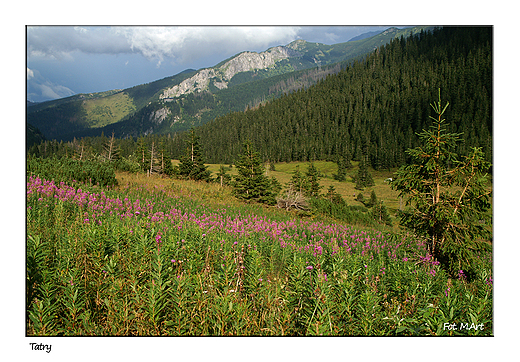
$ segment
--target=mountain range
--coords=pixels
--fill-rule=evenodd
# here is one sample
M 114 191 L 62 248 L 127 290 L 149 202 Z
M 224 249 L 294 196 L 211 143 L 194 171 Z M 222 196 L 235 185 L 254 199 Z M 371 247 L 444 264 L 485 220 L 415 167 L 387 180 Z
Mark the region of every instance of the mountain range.
M 27 102 L 27 147 L 43 138 L 62 140 L 113 133 L 118 137 L 173 133 L 204 124 L 217 117 L 254 107 L 287 93 L 311 86 L 331 74 L 335 74 L 352 62 L 361 59 L 396 38 L 409 36 L 427 30 L 432 27 L 418 27 L 399 29 L 393 27 L 376 34 L 368 33 L 357 37 L 347 42 L 330 45 L 309 42 L 300 39 L 283 46 L 274 47 L 262 52 L 242 52 L 211 67 L 198 70 L 188 69 L 176 75 L 126 89 L 117 89 L 99 93 L 79 94 L 69 97 L 36 104 Z

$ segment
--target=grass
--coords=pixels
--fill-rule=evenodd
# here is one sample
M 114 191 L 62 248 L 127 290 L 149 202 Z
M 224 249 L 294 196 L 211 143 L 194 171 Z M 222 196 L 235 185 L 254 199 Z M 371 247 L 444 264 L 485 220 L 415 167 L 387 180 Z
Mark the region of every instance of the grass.
M 27 178 L 27 335 L 147 335 L 343 335 L 492 335 L 493 276 L 491 254 L 480 254 L 477 279 L 470 282 L 463 277 L 452 279 L 426 253 L 424 242 L 410 235 L 363 228 L 317 218 L 297 218 L 294 214 L 258 205 L 242 203 L 232 197 L 229 190 L 218 185 L 123 173 L 117 173 L 119 186 L 107 188 L 78 184 L 71 187 L 32 177 Z M 483 329 L 445 330 L 444 323 L 472 323 L 483 324 Z M 292 163 L 276 168 L 281 177 L 289 177 Z
M 119 121 L 124 117 L 134 111 L 136 108 L 131 99 L 127 94 L 123 92 L 118 93 L 99 98 L 84 100 L 83 105 L 87 115 L 86 118 L 92 128 L 99 128 Z
M 377 171 L 369 169 L 374 181 L 375 185 L 371 187 L 367 187 L 362 191 L 355 189 L 355 183 L 353 180 L 357 173 L 358 167 L 358 162 L 352 162 L 353 168 L 348 171 L 346 181 L 340 182 L 334 179 L 333 176 L 337 171 L 337 164 L 333 162 L 323 161 L 315 161 L 314 165 L 323 176 L 320 180 L 320 184 L 323 186 L 322 193 L 326 193 L 329 186 L 333 186 L 338 194 L 350 205 L 362 206 L 363 204 L 355 199 L 360 192 L 369 200 L 371 192 L 375 191 L 379 200 L 383 200 L 388 210 L 393 217 L 395 215 L 400 206 L 398 192 L 392 190 L 389 183 L 384 180 L 391 178 L 396 170 L 387 170 Z M 308 162 L 275 163 L 275 171 L 266 171 L 269 177 L 273 176 L 283 185 L 287 185 L 298 166 L 302 173 L 305 173 L 310 163 Z M 208 164 L 208 168 L 214 177 L 219 170 L 220 164 Z M 232 168 L 229 172 L 230 175 L 236 175 L 236 169 Z M 175 159 L 174 165 L 180 163 Z M 229 167 L 229 165 L 224 166 Z

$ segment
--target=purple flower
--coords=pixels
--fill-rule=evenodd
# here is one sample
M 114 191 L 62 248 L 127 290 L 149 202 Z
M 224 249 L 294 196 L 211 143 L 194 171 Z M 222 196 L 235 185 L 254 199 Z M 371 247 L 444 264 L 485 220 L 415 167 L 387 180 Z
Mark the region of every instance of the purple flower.
M 404 262 L 408 261 L 408 259 L 406 256 L 404 259 L 403 257 L 403 261 L 406 261 Z
M 311 265 L 307 266 L 306 269 L 310 271 L 311 270 L 313 270 L 313 266 Z

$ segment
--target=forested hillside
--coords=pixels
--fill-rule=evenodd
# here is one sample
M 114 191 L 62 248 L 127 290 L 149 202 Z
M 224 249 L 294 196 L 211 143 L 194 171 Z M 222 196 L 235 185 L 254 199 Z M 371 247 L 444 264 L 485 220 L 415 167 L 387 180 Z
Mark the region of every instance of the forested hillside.
M 417 133 L 430 125 L 431 100 L 435 98 L 440 87 L 443 99 L 451 103 L 445 115 L 451 132 L 460 132 L 465 141 L 459 145 L 458 153 L 466 153 L 471 146 L 481 146 L 489 162 L 492 155 L 492 27 L 439 28 L 433 32 L 422 32 L 411 37 L 397 39 L 344 69 L 336 68 L 316 85 L 295 90 L 291 88 L 306 81 L 306 77 L 324 77 L 318 70 L 311 70 L 293 78 L 278 79 L 274 77 L 264 83 L 248 83 L 220 91 L 230 95 L 218 99 L 208 93 L 192 94 L 175 102 L 168 102 L 168 107 L 179 107 L 179 112 L 189 113 L 201 107 L 204 101 L 210 105 L 227 98 L 232 103 L 234 93 L 248 91 L 256 84 L 264 84 L 269 92 L 285 92 L 285 96 L 256 105 L 251 104 L 250 109 L 221 116 L 197 129 L 208 163 L 231 163 L 236 161 L 243 141 L 250 139 L 265 161 L 277 162 L 284 161 L 335 160 L 339 157 L 359 161 L 364 155 L 375 169 L 384 169 L 401 165 L 407 161 L 405 150 L 417 146 Z M 140 143 L 147 144 L 162 142 L 169 155 L 176 160 L 184 153 L 184 133 L 168 135 L 150 135 L 138 138 Z M 64 154 L 78 148 L 80 143 L 78 139 L 70 143 L 48 142 L 32 147 L 29 153 L 43 156 Z M 119 141 L 120 157 L 127 157 L 135 151 L 137 144 L 135 135 Z M 94 153 L 101 154 L 106 137 L 84 138 L 82 144 Z M 141 122 L 150 122 L 147 114 L 160 108 L 155 102 L 141 110 Z M 106 136 L 113 131 L 106 127 Z M 201 112 L 198 117 L 205 118 L 205 112 Z
M 274 47 L 260 53 L 243 52 L 221 62 L 213 67 L 197 70 L 187 70 L 171 77 L 126 89 L 78 95 L 38 104 L 27 108 L 27 123 L 37 127 L 47 139 L 70 141 L 75 138 L 113 133 L 118 137 L 173 133 L 199 126 L 215 118 L 252 107 L 298 89 L 309 87 L 330 74 L 334 74 L 354 60 L 364 56 L 394 38 L 414 34 L 432 27 L 421 26 L 402 29 L 390 28 L 379 34 L 360 40 L 330 45 L 309 42 L 299 39 L 285 46 Z
M 393 167 L 405 163 L 405 149 L 416 146 L 416 133 L 429 126 L 430 102 L 441 88 L 443 98 L 451 103 L 446 115 L 451 132 L 463 132 L 464 142 L 457 151 L 465 153 L 470 146 L 482 146 L 489 161 L 492 153 L 492 29 L 488 27 L 465 28 L 445 28 L 395 40 L 371 54 L 363 61 L 356 62 L 336 75 L 332 75 L 321 81 L 315 86 L 286 95 L 279 99 L 245 112 L 238 112 L 221 117 L 201 127 L 199 132 L 208 162 L 233 162 L 244 140 L 250 139 L 266 160 L 274 162 L 325 159 L 343 156 L 356 161 L 366 154 L 374 168 Z

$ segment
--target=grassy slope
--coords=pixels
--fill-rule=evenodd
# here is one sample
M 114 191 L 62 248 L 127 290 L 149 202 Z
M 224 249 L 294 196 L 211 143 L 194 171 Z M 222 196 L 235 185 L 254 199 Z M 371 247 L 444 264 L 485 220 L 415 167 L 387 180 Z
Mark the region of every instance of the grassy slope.
M 329 186 L 333 186 L 338 194 L 342 196 L 348 205 L 357 206 L 362 206 L 363 204 L 355 199 L 360 192 L 363 193 L 365 200 L 369 200 L 372 190 L 376 193 L 378 200 L 383 201 L 390 215 L 395 218 L 400 207 L 404 208 L 406 199 L 399 201 L 399 193 L 391 188 L 389 183 L 385 181 L 389 178 L 393 178 L 396 169 L 376 171 L 370 167 L 369 170 L 373 178 L 375 185 L 371 187 L 366 188 L 362 191 L 355 189 L 355 183 L 352 178 L 357 175 L 359 162 L 355 161 L 352 162 L 353 167 L 347 171 L 347 180 L 343 182 L 339 182 L 333 178 L 333 174 L 337 172 L 337 164 L 333 162 L 323 161 L 315 161 L 314 165 L 323 176 L 320 180 L 320 184 L 322 187 L 321 193 L 326 193 Z M 289 181 L 298 166 L 303 174 L 306 172 L 309 162 L 291 162 L 287 163 L 279 163 L 275 164 L 275 171 L 267 171 L 269 177 L 274 176 L 284 187 Z M 207 164 L 208 168 L 214 178 L 219 169 L 221 164 Z M 398 220 L 396 217 L 393 229 L 399 230 Z M 227 172 L 231 175 L 236 175 L 236 167 Z M 178 160 L 173 160 L 174 165 L 180 164 Z M 492 208 L 488 211 L 492 215 Z M 488 187 L 492 188 L 491 183 Z M 224 166 L 229 167 L 229 165 Z
M 492 267 L 490 255 L 484 255 L 479 264 L 479 277 L 472 283 L 449 278 L 437 265 L 422 261 L 425 249 L 415 239 L 388 235 L 377 231 L 295 219 L 285 211 L 256 204 L 244 204 L 232 197 L 230 188 L 220 188 L 218 184 L 177 180 L 140 174 L 118 173 L 119 187 L 112 189 L 85 186 L 90 196 L 84 198 L 61 192 L 63 200 L 45 192 L 45 187 L 28 195 L 27 219 L 29 292 L 27 335 L 258 335 L 454 335 L 493 335 L 492 297 Z M 484 330 L 445 331 L 444 323 L 473 322 L 482 324 Z M 276 176 L 289 178 L 297 163 L 277 164 Z M 323 173 L 334 172 L 334 163 L 315 162 Z M 262 225 L 244 235 L 238 226 Z M 141 213 L 127 213 L 122 203 Z M 245 272 L 240 272 L 241 261 L 245 260 Z M 383 175 L 373 172 L 375 181 Z M 212 172 L 220 165 L 209 165 Z M 39 307 L 51 304 L 55 309 Z M 85 199 L 85 207 L 77 202 Z
M 87 116 L 86 118 L 92 128 L 97 128 L 118 122 L 127 115 L 136 110 L 136 108 L 131 98 L 125 92 L 121 92 L 116 94 L 105 97 L 84 101 L 83 106 L 86 111 Z
M 329 186 L 333 186 L 337 192 L 342 196 L 349 205 L 356 205 L 360 206 L 363 204 L 355 200 L 356 196 L 362 191 L 355 189 L 355 184 L 352 177 L 356 175 L 358 170 L 358 162 L 352 162 L 353 168 L 347 171 L 347 179 L 344 183 L 333 179 L 333 174 L 337 172 L 337 164 L 333 162 L 323 161 L 315 161 L 313 165 L 324 175 L 320 180 L 320 185 L 323 185 L 322 193 L 326 193 Z M 366 188 L 362 192 L 366 200 L 369 199 L 373 189 L 376 193 L 378 199 L 383 200 L 390 214 L 394 217 L 399 207 L 399 201 L 398 192 L 391 189 L 389 183 L 385 182 L 386 178 L 393 177 L 394 170 L 387 170 L 377 171 L 369 169 L 375 182 L 375 186 Z M 279 163 L 275 164 L 275 171 L 267 171 L 269 177 L 274 176 L 282 185 L 286 185 L 290 180 L 295 170 L 299 166 L 301 172 L 305 173 L 309 164 L 308 162 L 292 162 L 288 163 Z M 208 168 L 214 177 L 219 170 L 220 164 L 208 164 Z M 233 167 L 228 173 L 231 175 L 236 175 L 236 168 Z M 173 160 L 174 165 L 178 164 L 179 160 Z M 224 166 L 229 167 L 229 165 Z

